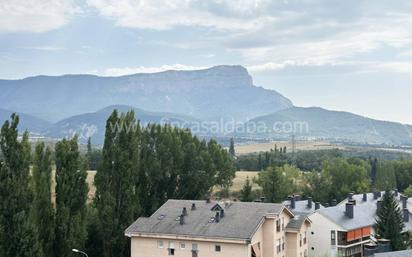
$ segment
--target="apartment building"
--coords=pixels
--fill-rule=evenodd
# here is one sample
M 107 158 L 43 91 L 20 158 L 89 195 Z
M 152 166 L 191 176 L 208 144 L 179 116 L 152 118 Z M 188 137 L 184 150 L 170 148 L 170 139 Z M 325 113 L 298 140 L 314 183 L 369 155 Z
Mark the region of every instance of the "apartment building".
M 367 193 L 358 195 L 350 194 L 346 200 L 334 206 L 318 210 L 309 216 L 312 223 L 308 236 L 309 240 L 309 255 L 314 257 L 323 256 L 334 257 L 338 256 L 347 257 L 360 257 L 364 256 L 364 245 L 370 243 L 374 233 L 373 227 L 375 223 L 377 210 L 380 205 L 383 192 L 378 193 Z M 397 197 L 403 210 L 404 222 L 404 232 L 412 230 L 412 225 L 410 215 L 411 215 L 407 208 L 407 198 L 399 195 Z
M 308 240 L 307 235 L 311 222 L 306 216 L 295 215 L 282 204 L 263 203 L 225 202 L 178 200 L 169 200 L 150 217 L 141 217 L 125 231 L 125 235 L 131 238 L 131 257 L 156 257 L 167 256 L 190 257 L 226 257 L 230 256 L 237 257 L 303 257 L 308 256 Z

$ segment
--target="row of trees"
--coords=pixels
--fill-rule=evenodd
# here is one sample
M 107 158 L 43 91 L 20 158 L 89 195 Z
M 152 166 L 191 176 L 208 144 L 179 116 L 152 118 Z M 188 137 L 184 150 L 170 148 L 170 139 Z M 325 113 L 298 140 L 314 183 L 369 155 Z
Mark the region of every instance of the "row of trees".
M 76 248 L 86 249 L 90 256 L 117 257 L 128 256 L 128 241 L 124 235 L 124 231 L 137 217 L 149 215 L 169 198 L 182 199 L 200 199 L 208 197 L 213 187 L 229 188 L 234 175 L 233 157 L 214 140 L 207 141 L 200 140 L 188 131 L 166 125 L 162 126 L 153 124 L 142 128 L 132 111 L 122 115 L 114 111 L 107 120 L 105 141 L 94 182 L 96 193 L 93 201 L 87 201 L 88 187 L 86 180 L 87 174 L 86 169 L 90 165 L 93 152 L 89 144 L 88 152 L 84 157 L 80 154 L 76 137 L 69 140 L 64 139 L 56 144 L 54 152 L 42 143 L 37 144 L 32 154 L 27 131 L 19 140 L 17 127 L 19 122 L 18 116 L 14 115 L 3 125 L 0 135 L 0 145 L 2 156 L 0 164 L 0 256 L 39 257 L 59 256 L 64 257 L 72 256 L 71 249 Z
M 101 256 L 125 256 L 127 248 L 123 233 L 126 227 L 132 223 L 138 215 L 149 215 L 168 199 L 202 199 L 209 195 L 213 186 L 218 186 L 225 188 L 230 186 L 234 177 L 233 159 L 215 140 L 202 141 L 192 135 L 189 131 L 176 128 L 166 125 L 162 126 L 153 124 L 141 129 L 139 122 L 135 120 L 134 111 L 119 115 L 115 110 L 107 121 L 105 140 L 103 150 L 103 160 L 95 179 L 96 190 L 95 205 L 98 215 L 100 235 L 102 235 L 103 249 Z
M 267 191 L 263 185 L 267 184 L 271 180 L 279 184 L 287 184 L 284 191 L 281 186 L 276 186 L 274 190 L 270 190 L 271 194 L 276 196 L 267 195 L 263 192 L 254 193 L 254 195 L 264 194 L 267 199 L 281 199 L 291 193 L 296 193 L 314 197 L 314 199 L 323 203 L 327 203 L 333 199 L 341 200 L 346 197 L 348 192 L 362 192 L 376 190 L 384 190 L 388 188 L 396 188 L 400 191 L 412 196 L 412 159 L 384 160 L 379 160 L 376 158 L 345 157 L 342 151 L 336 150 L 322 150 L 320 151 L 305 151 L 294 154 L 286 153 L 279 151 L 266 152 L 258 155 L 254 154 L 239 157 L 236 161 L 237 167 L 241 166 L 248 170 L 261 170 L 259 179 L 251 181 L 261 186 L 263 191 Z M 299 171 L 294 172 L 295 176 L 291 178 L 285 170 L 285 166 L 289 171 L 291 166 Z M 262 156 L 270 165 L 261 167 L 260 165 Z
M 0 138 L 0 145 L 2 156 L 0 172 L 0 256 L 38 257 L 47 256 L 69 256 L 72 247 L 77 246 L 81 247 L 86 237 L 85 221 L 86 213 L 86 204 L 88 187 L 85 181 L 86 175 L 84 161 L 81 157 L 78 150 L 77 139 L 63 140 L 57 143 L 55 148 L 56 180 L 54 204 L 51 197 L 52 173 L 52 167 L 51 150 L 40 143 L 36 147 L 32 157 L 31 146 L 28 140 L 28 132 L 24 133 L 21 140 L 19 140 L 17 127 L 19 122 L 19 117 L 13 114 L 10 120 L 5 122 L 1 129 Z M 30 166 L 33 157 L 33 164 L 32 172 L 30 172 Z

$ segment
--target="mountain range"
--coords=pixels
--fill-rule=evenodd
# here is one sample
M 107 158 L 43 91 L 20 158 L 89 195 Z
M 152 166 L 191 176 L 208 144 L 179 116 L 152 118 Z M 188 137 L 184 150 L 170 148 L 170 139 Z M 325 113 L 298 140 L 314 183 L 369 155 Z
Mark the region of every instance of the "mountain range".
M 138 74 L 116 77 L 103 77 L 89 75 L 39 76 L 16 80 L 0 80 L 0 122 L 6 120 L 13 111 L 19 113 L 21 122 L 18 129 L 29 130 L 32 134 L 55 138 L 70 136 L 77 133 L 83 143 L 90 135 L 93 142 L 99 144 L 103 142 L 106 119 L 114 108 L 122 112 L 133 109 L 137 117 L 143 124 L 167 122 L 177 123 L 182 126 L 192 128 L 201 122 L 208 124 L 234 121 L 244 128 L 254 124 L 263 124 L 268 129 L 258 132 L 245 130 L 222 134 L 228 136 L 271 139 L 288 138 L 292 135 L 303 138 L 318 138 L 350 142 L 403 145 L 412 145 L 412 126 L 393 122 L 379 121 L 346 112 L 331 111 L 316 107 L 310 108 L 295 107 L 290 100 L 275 91 L 256 86 L 245 68 L 238 66 L 217 66 L 205 70 L 187 71 L 170 71 L 148 74 Z M 273 130 L 277 126 L 281 126 L 280 130 Z M 296 127 L 290 131 L 290 126 Z
M 158 73 L 138 74 L 116 77 L 102 77 L 90 75 L 39 76 L 27 78 L 20 80 L 0 80 L 0 108 L 31 114 L 46 120 L 54 122 L 76 115 L 93 112 L 111 105 L 128 105 L 147 110 L 158 112 L 168 112 L 189 115 L 203 120 L 230 119 L 245 121 L 249 118 L 267 114 L 293 106 L 291 101 L 275 91 L 262 88 L 253 85 L 252 78 L 244 67 L 238 66 L 217 66 L 205 70 L 187 71 L 167 71 Z

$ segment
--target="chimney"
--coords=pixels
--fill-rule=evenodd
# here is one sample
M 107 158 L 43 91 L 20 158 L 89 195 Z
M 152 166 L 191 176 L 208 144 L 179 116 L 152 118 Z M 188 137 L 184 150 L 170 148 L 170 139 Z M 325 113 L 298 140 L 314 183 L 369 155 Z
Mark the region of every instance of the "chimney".
M 382 192 L 380 191 L 378 191 L 377 194 L 378 197 L 382 197 Z
M 335 199 L 334 198 L 331 202 L 331 206 L 336 206 L 337 204 L 337 200 Z
M 187 216 L 187 210 L 185 206 L 182 211 L 182 215 L 185 216 Z
M 402 209 L 408 208 L 407 207 L 407 199 L 409 198 L 405 197 L 407 196 L 401 195 L 401 198 L 400 196 L 402 203 Z
M 310 209 L 312 209 L 312 201 L 313 203 L 312 197 L 308 197 L 307 200 L 307 207 Z
M 367 200 L 367 193 L 363 193 L 363 197 L 362 200 L 366 202 Z
M 295 196 L 292 196 L 290 200 L 290 205 L 291 209 L 295 209 L 296 205 L 296 201 Z
M 220 213 L 218 212 L 216 212 L 215 218 L 215 222 L 218 223 L 220 222 Z
M 260 200 L 263 204 L 265 201 L 265 197 L 261 197 Z
M 221 209 L 220 212 L 220 218 L 223 218 L 225 215 L 225 213 L 223 209 Z
M 376 212 L 379 213 L 381 209 L 382 204 L 382 200 L 378 200 L 377 203 L 377 208 Z
M 353 204 L 354 205 L 356 205 L 356 200 L 354 199 L 350 199 L 352 200 L 347 201 Z
M 196 204 L 194 203 L 192 203 L 191 209 L 192 211 L 196 210 Z
M 405 222 L 409 222 L 409 212 L 407 208 L 406 208 L 404 209 L 403 210 L 403 221 Z
M 315 210 L 321 209 L 320 208 L 320 202 L 315 202 Z
M 354 193 L 352 192 L 348 194 L 348 200 L 352 200 L 354 195 Z
M 348 202 L 349 203 L 346 203 L 345 215 L 349 218 L 353 219 L 354 217 L 354 206 L 353 204 Z
M 375 191 L 373 192 L 374 200 L 377 200 L 378 198 L 378 193 Z
M 180 225 L 184 225 L 184 215 L 182 214 L 181 213 L 179 221 Z

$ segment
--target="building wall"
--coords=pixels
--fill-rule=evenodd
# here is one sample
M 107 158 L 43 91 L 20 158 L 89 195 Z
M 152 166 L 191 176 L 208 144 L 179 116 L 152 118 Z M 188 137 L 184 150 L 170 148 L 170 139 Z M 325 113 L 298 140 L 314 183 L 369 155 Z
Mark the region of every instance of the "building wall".
M 288 232 L 287 234 L 286 232 L 287 244 L 287 256 L 298 256 L 298 233 L 292 233 Z
M 287 249 L 287 255 L 285 256 L 301 257 L 305 257 L 305 251 L 308 257 L 309 252 L 309 241 L 308 235 L 310 231 L 309 230 L 310 226 L 308 224 L 304 224 L 300 230 L 295 232 L 288 232 L 286 233 L 288 246 Z M 302 235 L 302 245 L 300 245 L 300 238 Z M 306 232 L 306 243 L 304 242 L 305 234 Z
M 309 257 L 333 257 L 337 256 L 337 250 L 336 246 L 331 245 L 331 230 L 340 231 L 344 231 L 337 225 L 318 213 L 313 213 L 309 218 L 312 222 L 311 226 L 308 233 L 308 240 L 309 244 L 308 249 Z
M 192 244 L 194 243 L 198 245 L 198 257 L 224 257 L 228 256 L 233 257 L 251 257 L 248 254 L 249 250 L 249 246 L 246 244 L 224 243 L 218 242 L 210 242 L 194 240 L 179 240 L 175 238 L 168 239 L 133 237 L 131 240 L 131 257 L 163 257 L 169 256 L 168 248 L 169 242 L 174 242 L 174 246 L 175 250 L 174 256 L 181 257 L 192 257 Z M 215 245 L 221 245 L 221 252 L 215 252 Z M 159 248 L 158 243 L 159 240 L 163 241 L 163 248 Z M 184 242 L 186 247 L 183 249 L 180 248 L 180 242 Z

